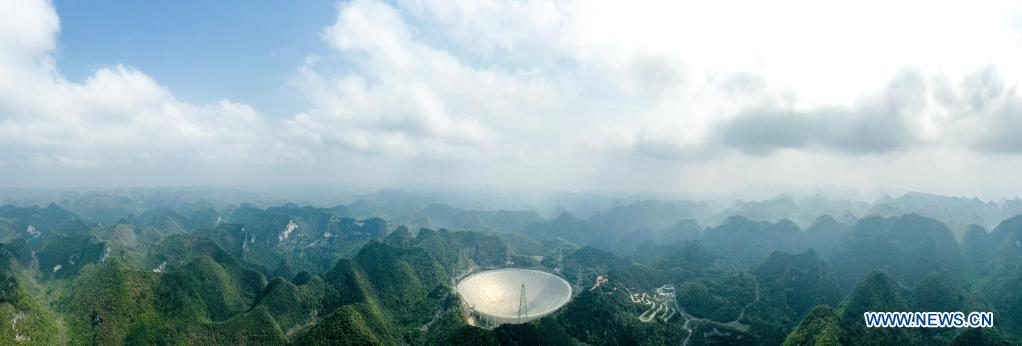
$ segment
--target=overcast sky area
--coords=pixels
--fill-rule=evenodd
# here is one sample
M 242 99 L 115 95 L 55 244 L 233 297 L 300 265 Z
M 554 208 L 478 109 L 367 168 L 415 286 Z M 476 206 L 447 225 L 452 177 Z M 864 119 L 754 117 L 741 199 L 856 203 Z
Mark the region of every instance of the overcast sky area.
M 867 191 L 894 189 L 988 198 L 1015 197 L 1022 191 L 1022 7 L 1018 1 L 861 1 L 842 3 L 811 1 L 431 1 L 222 1 L 92 1 L 0 0 L 0 187 L 255 185 L 321 185 L 415 188 L 454 187 L 713 194 L 730 193 L 757 186 L 842 186 Z

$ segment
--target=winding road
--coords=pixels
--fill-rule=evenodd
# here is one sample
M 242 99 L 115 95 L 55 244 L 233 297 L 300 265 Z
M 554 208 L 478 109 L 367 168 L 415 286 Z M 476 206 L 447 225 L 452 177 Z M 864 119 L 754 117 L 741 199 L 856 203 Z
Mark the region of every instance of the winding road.
M 758 286 L 758 282 L 754 281 L 755 295 L 755 299 L 751 302 L 747 304 L 741 309 L 738 317 L 732 321 L 728 322 L 722 322 L 696 317 L 688 313 L 682 307 L 678 306 L 678 310 L 681 314 L 685 321 L 682 327 L 688 333 L 683 341 L 682 346 L 687 346 L 689 340 L 692 335 L 693 331 L 688 325 L 693 321 L 708 321 L 723 324 L 729 324 L 736 323 L 742 319 L 747 309 L 760 300 L 760 291 Z

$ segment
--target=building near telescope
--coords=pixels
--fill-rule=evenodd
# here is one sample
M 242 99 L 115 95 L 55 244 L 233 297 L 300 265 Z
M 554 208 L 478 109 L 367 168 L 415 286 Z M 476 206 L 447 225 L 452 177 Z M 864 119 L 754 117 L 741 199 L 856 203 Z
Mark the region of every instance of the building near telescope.
M 462 301 L 463 306 L 480 326 L 494 326 L 511 323 L 523 323 L 549 315 L 567 303 L 571 299 L 572 289 L 569 283 L 556 275 L 537 270 L 509 268 L 478 272 L 464 278 L 457 283 L 456 289 Z

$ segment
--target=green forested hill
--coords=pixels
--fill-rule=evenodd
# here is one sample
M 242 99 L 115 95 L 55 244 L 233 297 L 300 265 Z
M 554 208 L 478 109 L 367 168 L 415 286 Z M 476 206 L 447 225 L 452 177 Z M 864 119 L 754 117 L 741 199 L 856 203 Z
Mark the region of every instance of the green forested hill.
M 784 345 L 799 346 L 807 346 L 814 345 L 818 346 L 835 345 L 840 345 L 845 336 L 835 311 L 829 305 L 818 305 L 809 312 L 795 330 L 785 338 Z
M 849 289 L 865 275 L 871 271 L 885 270 L 898 282 L 907 286 L 913 285 L 925 275 L 933 271 L 943 271 L 957 277 L 961 275 L 965 264 L 955 239 L 947 226 L 933 219 L 911 214 L 890 218 L 870 217 L 861 220 L 855 224 L 840 249 L 831 260 L 834 274 L 838 281 L 845 289 Z
M 0 207 L 0 344 L 208 344 L 212 345 L 263 344 L 591 345 L 732 344 L 740 345 L 923 344 L 1018 344 L 1022 328 L 1022 217 L 1006 220 L 989 232 L 977 225 L 964 228 L 958 239 L 945 223 L 919 215 L 870 216 L 859 219 L 821 215 L 804 230 L 790 221 L 765 221 L 733 215 L 703 230 L 685 213 L 672 216 L 671 210 L 699 211 L 698 206 L 639 203 L 582 218 L 564 212 L 545 220 L 534 214 L 507 212 L 478 213 L 432 203 L 420 211 L 444 224 L 477 225 L 486 230 L 410 228 L 374 216 L 387 216 L 381 208 L 352 219 L 360 206 L 320 208 L 289 204 L 276 207 L 193 205 L 142 210 L 138 215 L 119 216 L 113 224 L 88 221 L 60 207 Z M 524 267 L 550 271 L 572 283 L 574 298 L 554 314 L 528 323 L 487 329 L 469 326 L 452 286 L 458 277 L 472 271 L 504 267 Z M 994 311 L 994 329 L 866 329 L 862 317 L 863 311 Z M 139 212 L 139 206 L 123 209 L 119 200 L 114 207 L 80 205 L 96 214 L 90 220 L 114 218 L 118 212 Z M 503 222 L 518 228 L 494 233 L 492 226 Z M 644 219 L 633 226 L 626 221 L 632 216 Z M 677 297 L 659 295 L 673 290 Z M 607 280 L 596 286 L 597 276 Z

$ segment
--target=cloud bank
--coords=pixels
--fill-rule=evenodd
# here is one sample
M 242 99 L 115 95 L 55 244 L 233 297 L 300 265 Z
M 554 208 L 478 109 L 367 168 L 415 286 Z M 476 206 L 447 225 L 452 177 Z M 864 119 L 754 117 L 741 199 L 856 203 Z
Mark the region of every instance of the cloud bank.
M 457 2 L 424 0 L 380 1 L 358 0 L 338 4 L 336 22 L 325 24 L 320 36 L 329 53 L 309 56 L 288 84 L 307 98 L 308 110 L 295 114 L 264 114 L 238 99 L 201 104 L 181 100 L 142 71 L 113 62 L 79 83 L 62 77 L 54 57 L 61 27 L 51 2 L 2 0 L 0 6 L 0 163 L 17 184 L 41 185 L 30 172 L 86 169 L 90 174 L 137 175 L 157 170 L 168 175 L 185 166 L 242 175 L 232 181 L 393 184 L 466 184 L 574 189 L 715 190 L 738 184 L 833 184 L 859 186 L 890 185 L 947 192 L 992 191 L 1020 187 L 1010 179 L 980 174 L 979 167 L 1002 173 L 1022 165 L 1022 100 L 1017 87 L 1022 70 L 1022 11 L 1016 3 L 993 1 L 969 5 L 938 2 L 823 4 L 811 1 L 686 3 L 586 1 Z M 132 181 L 161 185 L 164 174 Z M 190 177 L 204 184 L 201 171 Z

